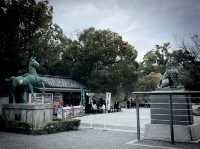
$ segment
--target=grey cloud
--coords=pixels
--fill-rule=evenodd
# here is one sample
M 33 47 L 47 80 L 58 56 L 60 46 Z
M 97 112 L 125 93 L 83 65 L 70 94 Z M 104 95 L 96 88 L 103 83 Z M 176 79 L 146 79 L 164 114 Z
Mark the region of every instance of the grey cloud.
M 67 36 L 69 36 L 74 32 L 78 30 L 82 30 L 91 26 L 98 28 L 109 28 L 113 31 L 117 32 L 121 35 L 127 40 L 134 45 L 139 52 L 140 60 L 142 56 L 146 51 L 151 49 L 154 45 L 165 41 L 174 42 L 173 35 L 182 36 L 188 33 L 195 33 L 199 32 L 200 20 L 200 0 L 50 0 L 50 4 L 54 5 L 54 22 L 55 22 L 62 27 Z

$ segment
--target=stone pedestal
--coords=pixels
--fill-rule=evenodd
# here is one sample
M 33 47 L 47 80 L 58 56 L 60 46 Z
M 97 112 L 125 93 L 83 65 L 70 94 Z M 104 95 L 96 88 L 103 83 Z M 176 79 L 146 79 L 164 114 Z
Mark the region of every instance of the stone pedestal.
M 46 123 L 52 121 L 53 117 L 52 112 L 52 105 L 50 104 L 4 104 L 2 109 L 3 115 L 6 120 L 13 120 L 17 121 L 26 122 L 32 125 L 33 127 L 33 129 L 40 129 Z
M 145 127 L 144 135 L 144 139 L 158 140 L 171 141 L 170 126 L 165 124 L 146 124 Z M 175 142 L 189 142 L 191 141 L 191 137 L 190 128 L 189 126 L 179 125 L 174 125 L 174 136 Z
M 150 95 L 150 101 L 151 105 L 150 109 L 151 113 L 151 124 L 170 124 L 170 96 L 167 94 L 153 94 L 155 95 Z M 193 125 L 192 104 L 190 96 L 186 95 L 182 95 L 178 94 L 180 95 L 172 95 L 173 114 L 174 125 Z M 155 93 L 158 92 L 170 91 L 182 91 L 184 90 L 160 89 L 159 91 L 155 91 Z
M 200 139 L 200 124 L 198 123 L 199 124 L 187 125 L 174 125 L 174 138 L 175 142 L 188 142 L 195 141 Z M 146 124 L 145 127 L 144 135 L 144 139 L 159 140 L 170 141 L 171 139 L 170 130 L 170 126 L 166 124 Z
M 159 92 L 172 91 L 184 91 L 183 89 L 179 90 L 176 90 L 167 88 L 163 88 L 152 93 L 154 94 L 150 95 L 151 110 L 150 108 L 151 114 L 151 124 L 147 124 L 145 127 L 144 139 L 148 139 L 163 140 L 168 141 L 171 139 L 170 130 L 170 98 L 169 94 L 159 94 Z M 199 137 L 193 133 L 196 132 L 192 129 L 196 129 L 193 124 L 192 105 L 191 98 L 187 95 L 181 94 L 177 95 L 172 95 L 173 114 L 174 134 L 174 138 L 176 142 L 189 142 Z M 158 94 L 154 93 L 158 92 Z

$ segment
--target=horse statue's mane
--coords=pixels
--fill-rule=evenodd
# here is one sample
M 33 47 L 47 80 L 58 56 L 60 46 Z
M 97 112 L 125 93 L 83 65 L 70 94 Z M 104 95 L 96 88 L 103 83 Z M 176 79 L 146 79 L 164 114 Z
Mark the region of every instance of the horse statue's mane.
M 10 90 L 9 103 L 15 103 L 13 102 L 20 103 L 24 103 L 28 101 L 23 101 L 25 100 L 21 98 L 21 99 L 16 98 L 16 90 L 20 88 L 24 91 L 22 92 L 30 92 L 32 95 L 33 97 L 34 93 L 34 87 L 40 85 L 40 84 L 44 85 L 42 81 L 42 80 L 39 79 L 36 69 L 38 68 L 40 64 L 36 61 L 36 58 L 32 57 L 31 57 L 29 61 L 28 69 L 28 73 L 23 74 L 23 75 L 15 77 L 13 76 L 9 78 L 11 79 L 6 79 L 10 81 Z

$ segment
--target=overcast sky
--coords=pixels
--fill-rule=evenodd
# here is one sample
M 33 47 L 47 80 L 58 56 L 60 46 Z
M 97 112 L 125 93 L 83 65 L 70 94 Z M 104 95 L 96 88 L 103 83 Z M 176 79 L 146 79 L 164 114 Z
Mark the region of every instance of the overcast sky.
M 54 16 L 53 21 L 59 25 L 63 30 L 66 36 L 73 38 L 76 36 L 76 33 L 90 27 L 94 27 L 98 29 L 109 29 L 122 35 L 123 39 L 127 41 L 135 47 L 138 52 L 138 57 L 137 59 L 141 61 L 142 58 L 145 53 L 153 48 L 154 48 L 155 44 L 160 44 L 164 42 L 171 42 L 173 47 L 178 47 L 180 42 L 185 38 L 190 36 L 191 34 L 200 32 L 200 0 L 49 0 L 50 4 L 54 7 Z

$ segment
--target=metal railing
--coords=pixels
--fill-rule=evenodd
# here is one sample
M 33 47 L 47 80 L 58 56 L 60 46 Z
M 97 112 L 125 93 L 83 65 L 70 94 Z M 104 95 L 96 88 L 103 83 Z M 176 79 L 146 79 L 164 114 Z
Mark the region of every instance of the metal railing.
M 63 107 L 62 110 L 62 119 L 73 118 L 71 117 L 76 117 L 84 115 L 85 111 L 84 107 L 80 106 L 73 106 L 71 107 Z
M 137 126 L 137 139 L 139 142 L 141 138 L 140 135 L 140 112 L 139 107 L 140 102 L 139 97 L 144 96 L 142 97 L 147 97 L 154 96 L 154 97 L 159 95 L 159 98 L 162 98 L 162 96 L 167 96 L 169 100 L 168 103 L 168 108 L 164 109 L 169 111 L 169 119 L 168 123 L 170 127 L 170 135 L 171 143 L 174 144 L 174 139 L 175 141 L 174 134 L 174 111 L 177 110 L 173 107 L 177 104 L 178 106 L 178 103 L 173 103 L 173 100 L 178 98 L 175 96 L 180 96 L 180 95 L 184 96 L 186 100 L 194 98 L 198 98 L 199 100 L 200 91 L 189 91 L 179 90 L 181 91 L 169 90 L 165 91 L 161 90 L 163 91 L 158 91 L 140 92 L 133 92 L 133 93 L 136 97 L 136 108 Z M 188 107 L 188 114 L 192 114 L 192 113 Z M 150 102 L 150 108 L 152 108 L 153 103 Z M 193 97 L 194 95 L 198 95 L 194 97 Z M 191 104 L 189 103 L 188 103 L 189 106 Z M 192 123 L 188 123 L 188 125 L 190 124 Z M 187 105 L 187 103 L 185 104 Z M 182 108 L 181 110 L 183 110 Z

